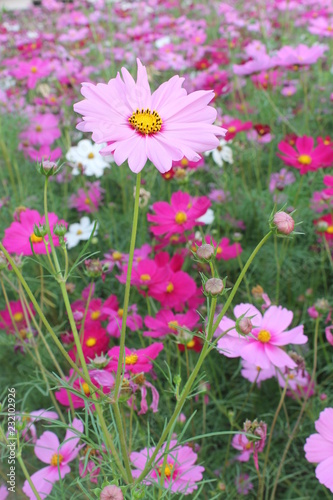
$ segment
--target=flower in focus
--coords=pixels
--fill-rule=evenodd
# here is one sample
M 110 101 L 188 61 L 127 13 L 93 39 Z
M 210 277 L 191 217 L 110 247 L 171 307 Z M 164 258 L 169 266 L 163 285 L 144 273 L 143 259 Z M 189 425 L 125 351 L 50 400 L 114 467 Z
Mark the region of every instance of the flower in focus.
M 153 368 L 152 362 L 159 354 L 163 349 L 164 347 L 162 343 L 153 343 L 149 347 L 137 350 L 125 347 L 125 368 L 126 372 L 137 373 L 144 372 L 148 372 Z M 111 358 L 107 368 L 111 371 L 115 371 L 117 370 L 120 348 L 117 346 L 109 350 L 108 353 L 109 357 Z
M 43 238 L 34 234 L 34 226 L 45 225 L 45 217 L 40 215 L 37 210 L 25 209 L 19 213 L 19 219 L 11 224 L 10 227 L 5 230 L 5 235 L 3 239 L 3 244 L 7 251 L 10 253 L 22 254 L 26 256 L 31 256 L 33 254 L 31 247 L 32 246 L 36 254 L 47 254 Z M 57 215 L 53 213 L 49 213 L 48 216 L 53 243 L 55 246 L 59 246 L 59 238 L 53 234 L 53 229 L 56 223 L 59 223 L 67 225 L 64 221 L 59 221 Z M 49 252 L 51 252 L 51 248 L 48 242 L 49 239 L 47 233 L 44 238 L 44 239 L 48 247 Z
M 288 331 L 285 331 L 291 323 L 293 318 L 293 312 L 279 306 L 273 306 L 269 307 L 263 316 L 252 304 L 240 304 L 234 308 L 234 315 L 237 318 L 245 314 L 248 317 L 253 317 L 251 320 L 254 326 L 250 336 L 243 337 L 238 334 L 235 328 L 236 322 L 225 317 L 221 321 L 219 327 L 220 332 L 224 332 L 228 330 L 227 334 L 218 341 L 218 346 L 226 357 L 240 357 L 258 367 L 265 369 L 269 368 L 273 365 L 279 367 L 295 368 L 296 364 L 290 356 L 284 351 L 282 347 L 289 344 L 302 344 L 306 343 L 308 339 L 303 333 L 303 325 L 298 326 Z
M 83 121 L 76 127 L 83 132 L 92 132 L 92 138 L 97 144 L 108 143 L 101 151 L 102 155 L 114 154 L 115 162 L 120 165 L 127 159 L 131 170 L 136 173 L 140 172 L 149 159 L 162 174 L 171 169 L 173 161 L 181 160 L 184 156 L 190 161 L 197 161 L 201 159 L 198 153 L 215 148 L 218 144 L 217 136 L 224 136 L 225 130 L 211 124 L 216 120 L 217 111 L 208 105 L 214 97 L 213 91 L 198 91 L 188 94 L 182 87 L 184 79 L 176 75 L 162 85 L 151 95 L 146 69 L 137 58 L 138 71 L 136 83 L 126 68 L 121 69 L 123 81 L 119 74 L 106 84 L 83 83 L 81 92 L 85 99 L 74 105 L 74 110 L 83 115 Z
M 316 421 L 315 426 L 317 433 L 309 436 L 304 447 L 306 459 L 312 463 L 317 463 L 316 472 L 316 476 L 319 482 L 324 485 L 333 493 L 333 477 L 332 473 L 333 467 L 333 408 L 327 408 L 321 412 L 318 420 Z
M 90 218 L 85 216 L 81 218 L 79 223 L 74 223 L 69 226 L 69 230 L 65 235 L 65 239 L 68 249 L 74 248 L 81 241 L 87 241 L 90 237 L 94 227 L 94 222 L 90 222 Z M 97 233 L 98 224 L 97 223 L 94 235 L 95 237 Z
M 171 440 L 165 461 L 164 456 L 166 445 L 163 445 L 158 453 L 154 463 L 152 469 L 143 482 L 147 484 L 159 483 L 164 466 L 164 487 L 170 492 L 175 493 L 179 492 L 185 495 L 190 494 L 198 487 L 196 482 L 201 480 L 204 467 L 196 465 L 197 455 L 189 446 L 177 446 L 177 441 Z M 146 448 L 138 452 L 132 452 L 130 458 L 135 468 L 133 471 L 133 477 L 138 478 L 144 469 L 147 461 L 155 450 L 155 446 L 148 449 Z
M 31 480 L 40 496 L 44 498 L 50 494 L 54 483 L 68 474 L 71 470 L 68 463 L 75 459 L 79 452 L 82 446 L 78 446 L 80 438 L 79 434 L 83 432 L 84 427 L 82 422 L 75 417 L 71 425 L 67 430 L 64 442 L 60 445 L 57 435 L 50 431 L 45 431 L 37 441 L 34 450 L 35 454 L 40 460 L 49 465 L 31 475 Z M 26 480 L 23 487 L 24 493 L 32 500 L 36 498 L 27 480 Z

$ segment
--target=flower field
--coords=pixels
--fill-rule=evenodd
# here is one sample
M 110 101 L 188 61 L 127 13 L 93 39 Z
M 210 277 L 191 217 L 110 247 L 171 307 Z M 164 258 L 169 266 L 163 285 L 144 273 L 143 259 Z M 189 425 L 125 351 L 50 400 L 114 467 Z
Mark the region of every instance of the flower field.
M 113 500 L 186 498 L 204 500 L 220 499 L 303 500 L 332 498 L 333 488 L 333 279 L 333 6 L 330 0 L 179 1 L 43 0 L 29 9 L 0 12 L 0 359 L 1 363 L 0 436 L 1 452 L 0 499 L 87 499 Z

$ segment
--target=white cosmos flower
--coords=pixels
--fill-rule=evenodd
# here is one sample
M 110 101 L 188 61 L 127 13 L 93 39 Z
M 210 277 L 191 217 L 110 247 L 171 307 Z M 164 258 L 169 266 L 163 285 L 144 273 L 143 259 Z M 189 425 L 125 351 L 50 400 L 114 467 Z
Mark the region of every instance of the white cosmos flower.
M 224 162 L 226 162 L 232 164 L 233 162 L 233 155 L 232 150 L 227 144 L 231 144 L 231 141 L 227 141 L 223 139 L 221 139 L 218 147 L 205 153 L 206 156 L 210 154 L 211 154 L 214 161 L 218 166 L 222 167 Z
M 214 219 L 214 213 L 212 209 L 208 208 L 205 214 L 201 216 L 201 217 L 197 219 L 197 222 L 201 222 L 207 225 L 209 225 L 213 223 Z
M 69 231 L 65 234 L 65 238 L 68 249 L 73 248 L 78 245 L 79 241 L 87 241 L 90 237 L 94 226 L 94 222 L 90 222 L 89 217 L 85 216 L 81 218 L 79 223 L 74 223 L 69 226 Z M 97 223 L 94 235 L 96 237 L 98 228 L 98 224 Z
M 89 139 L 80 140 L 77 145 L 70 148 L 66 155 L 66 159 L 74 165 L 72 173 L 74 175 L 79 175 L 82 171 L 87 176 L 92 176 L 94 175 L 98 178 L 102 176 L 105 168 L 110 168 L 110 164 L 114 159 L 110 156 L 101 156 L 99 152 L 107 144 L 93 144 Z

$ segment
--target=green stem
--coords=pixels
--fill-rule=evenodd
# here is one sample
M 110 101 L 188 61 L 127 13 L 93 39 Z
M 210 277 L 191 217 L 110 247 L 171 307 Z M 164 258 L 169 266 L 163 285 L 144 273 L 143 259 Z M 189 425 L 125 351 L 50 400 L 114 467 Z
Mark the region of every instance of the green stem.
M 126 326 L 129 303 L 130 289 L 132 269 L 137 230 L 139 207 L 139 200 L 141 181 L 141 173 L 138 173 L 136 181 L 136 190 L 134 206 L 133 220 L 129 256 L 125 289 L 121 334 L 120 339 L 120 347 L 117 371 L 114 392 L 116 401 L 117 401 L 123 370 L 122 366 L 124 361 L 125 344 L 126 330 Z
M 263 239 L 261 240 L 252 253 L 243 268 L 227 300 L 227 301 L 213 326 L 213 335 L 218 327 L 221 320 L 227 311 L 233 299 L 236 294 L 239 287 L 248 269 L 255 257 L 258 252 L 261 248 L 266 242 L 272 234 L 272 231 L 269 231 Z
M 287 377 L 285 385 L 281 395 L 279 403 L 277 408 L 275 412 L 271 428 L 265 456 L 263 471 L 261 478 L 261 481 L 259 481 L 258 496 L 259 500 L 263 499 L 264 490 L 265 482 L 265 474 L 267 466 L 269 455 L 271 443 L 272 441 L 273 433 L 277 420 L 279 414 L 283 404 L 288 386 L 289 377 Z
M 32 481 L 28 471 L 26 468 L 21 456 L 21 455 L 20 451 L 17 455 L 17 459 L 19 463 L 24 475 L 30 486 L 37 500 L 41 500 L 41 498 L 34 485 Z
M 320 318 L 318 317 L 315 324 L 314 347 L 314 353 L 313 368 L 311 377 L 309 385 L 297 420 L 293 429 L 290 435 L 279 464 L 279 466 L 276 474 L 272 492 L 270 500 L 274 500 L 278 483 L 287 454 L 300 424 L 306 407 L 315 378 L 317 366 L 318 344 L 319 324 Z

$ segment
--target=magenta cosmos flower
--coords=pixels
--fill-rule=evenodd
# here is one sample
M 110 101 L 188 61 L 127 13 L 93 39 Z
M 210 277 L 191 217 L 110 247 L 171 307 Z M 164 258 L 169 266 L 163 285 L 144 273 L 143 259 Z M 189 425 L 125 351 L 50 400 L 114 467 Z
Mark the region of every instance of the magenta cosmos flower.
M 177 440 L 171 440 L 164 468 L 164 487 L 168 490 L 174 493 L 190 494 L 198 488 L 196 483 L 202 479 L 202 473 L 205 469 L 201 466 L 195 465 L 197 458 L 197 454 L 188 446 L 177 446 Z M 136 468 L 133 472 L 133 477 L 138 478 L 144 469 L 147 461 L 154 452 L 155 447 L 148 449 L 146 448 L 139 452 L 135 452 L 131 453 L 130 458 L 133 464 Z M 163 445 L 155 460 L 155 463 L 151 471 L 143 482 L 147 484 L 159 483 L 164 463 L 164 456 L 166 445 Z
M 152 233 L 155 235 L 167 234 L 169 236 L 175 234 L 180 234 L 187 230 L 189 230 L 198 225 L 204 225 L 197 220 L 206 213 L 211 204 L 210 200 L 206 196 L 198 197 L 192 197 L 187 193 L 179 191 L 172 194 L 170 204 L 164 201 L 155 202 L 152 207 L 156 215 L 147 214 L 148 221 L 157 224 L 150 228 Z
M 314 140 L 312 137 L 305 136 L 301 137 L 298 137 L 295 144 L 296 150 L 285 141 L 281 141 L 278 145 L 279 150 L 284 154 L 282 155 L 278 153 L 276 154 L 288 165 L 299 169 L 301 175 L 305 174 L 309 171 L 316 171 L 318 168 L 330 166 L 333 162 L 333 150 L 322 144 L 321 144 L 314 148 Z
M 305 454 L 307 460 L 312 463 L 318 463 L 316 470 L 316 476 L 320 483 L 324 485 L 333 493 L 333 477 L 332 473 L 333 469 L 333 408 L 327 408 L 320 413 L 319 419 L 315 422 L 315 427 L 318 433 L 317 434 L 313 434 L 307 438 L 304 448 L 306 455 Z
M 19 221 L 15 221 L 5 231 L 5 235 L 3 239 L 3 244 L 7 251 L 18 255 L 22 254 L 26 256 L 32 255 L 31 243 L 36 254 L 46 254 L 46 249 L 42 237 L 36 236 L 34 233 L 34 226 L 45 225 L 45 217 L 40 215 L 37 210 L 25 209 L 19 214 Z M 59 246 L 59 238 L 53 234 L 53 228 L 56 223 L 68 224 L 63 221 L 58 219 L 57 215 L 53 213 L 49 213 L 49 220 L 52 239 L 55 246 Z M 45 241 L 48 242 L 48 235 L 45 236 Z M 49 250 L 51 253 L 51 248 L 49 245 Z
M 147 347 L 139 350 L 134 349 L 130 349 L 125 346 L 125 368 L 126 372 L 136 373 L 140 373 L 142 372 L 146 373 L 150 371 L 153 367 L 152 361 L 157 357 L 164 347 L 162 343 L 154 343 Z M 113 371 L 117 371 L 120 347 L 116 346 L 108 351 L 108 355 L 111 359 L 107 367 L 108 370 Z
M 220 333 L 229 330 L 227 334 L 218 341 L 218 346 L 226 357 L 240 357 L 258 367 L 265 369 L 269 368 L 273 365 L 282 368 L 282 367 L 295 368 L 296 364 L 288 354 L 281 348 L 289 344 L 302 344 L 306 343 L 308 339 L 303 333 L 303 325 L 298 326 L 286 332 L 294 317 L 292 312 L 280 306 L 273 306 L 269 307 L 263 316 L 252 304 L 240 304 L 234 308 L 234 314 L 237 319 L 244 314 L 247 317 L 253 317 L 251 321 L 254 327 L 250 335 L 244 337 L 238 334 L 235 328 L 236 322 L 224 316 L 219 326 Z
M 107 146 L 99 151 L 103 156 L 113 153 L 115 161 L 119 166 L 127 159 L 131 170 L 136 173 L 140 172 L 149 159 L 162 174 L 172 169 L 172 162 L 181 160 L 184 156 L 190 161 L 198 161 L 202 158 L 198 153 L 217 148 L 219 142 L 216 136 L 225 136 L 225 130 L 211 124 L 216 120 L 217 111 L 208 105 L 214 97 L 214 91 L 198 91 L 188 94 L 182 87 L 184 79 L 176 75 L 162 85 L 151 95 L 146 69 L 137 59 L 138 70 L 136 82 L 125 68 L 121 69 L 123 81 L 119 74 L 106 84 L 83 83 L 81 92 L 86 99 L 74 105 L 74 110 L 83 115 L 83 121 L 76 127 L 83 132 L 92 132 L 92 139 L 99 144 L 106 142 Z
M 74 418 L 72 426 L 67 429 L 65 437 L 64 443 L 60 445 L 57 435 L 49 431 L 44 432 L 37 441 L 34 451 L 38 459 L 49 465 L 41 469 L 32 475 L 31 479 L 37 491 L 42 499 L 46 498 L 51 492 L 54 483 L 69 473 L 71 469 L 68 463 L 75 459 L 82 446 L 77 446 L 80 439 L 79 435 L 83 432 L 83 424 L 79 419 Z M 31 488 L 27 480 L 24 483 L 23 491 L 29 498 L 30 500 L 34 500 L 36 497 Z

